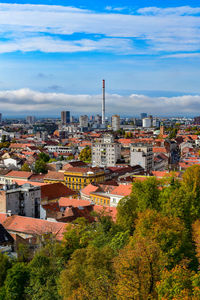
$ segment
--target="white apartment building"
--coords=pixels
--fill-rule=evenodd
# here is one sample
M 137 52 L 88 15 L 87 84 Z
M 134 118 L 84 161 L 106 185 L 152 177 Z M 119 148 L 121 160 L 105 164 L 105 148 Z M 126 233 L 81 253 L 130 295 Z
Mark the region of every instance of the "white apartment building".
M 114 142 L 114 139 L 112 135 L 105 135 L 101 141 L 93 143 L 92 148 L 92 165 L 94 166 L 105 167 L 109 167 L 116 166 L 117 161 L 121 158 L 121 145 L 118 143 Z
M 113 131 L 118 131 L 120 128 L 120 116 L 116 115 L 113 115 L 112 118 L 112 127 Z
M 88 116 L 87 115 L 83 115 L 79 117 L 79 123 L 80 127 L 88 127 Z
M 26 183 L 21 186 L 13 185 L 4 185 L 2 189 L 0 191 L 0 213 L 6 213 L 10 211 L 13 214 L 36 218 L 40 216 L 39 213 L 40 209 L 41 195 L 41 191 L 40 186 L 33 186 L 28 183 Z
M 152 170 L 153 168 L 153 148 L 151 144 L 139 143 L 134 143 L 136 144 L 132 144 L 130 150 L 130 162 L 131 166 L 138 165 L 139 165 L 145 169 L 147 171 Z

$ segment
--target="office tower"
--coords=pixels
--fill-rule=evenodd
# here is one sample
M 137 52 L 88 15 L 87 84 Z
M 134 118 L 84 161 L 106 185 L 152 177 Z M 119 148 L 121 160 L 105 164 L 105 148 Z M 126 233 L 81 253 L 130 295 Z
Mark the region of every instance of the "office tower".
M 79 123 L 80 127 L 88 127 L 88 116 L 86 115 L 82 115 L 84 116 L 80 116 L 79 119 Z
M 132 166 L 139 165 L 144 168 L 145 172 L 146 171 L 152 170 L 153 166 L 153 149 L 151 144 L 143 143 L 134 143 L 136 144 L 132 144 L 130 148 L 130 165 Z
M 62 111 L 61 114 L 61 124 L 64 125 L 70 123 L 70 111 Z
M 147 113 L 141 113 L 141 119 L 143 119 L 147 117 Z
M 112 118 L 112 127 L 113 131 L 118 131 L 120 128 L 120 116 L 116 115 L 113 115 Z
M 102 83 L 102 124 L 105 124 L 105 80 L 103 80 Z
M 96 142 L 92 144 L 92 164 L 93 166 L 106 167 L 112 167 L 116 166 L 117 160 L 121 159 L 121 144 L 114 142 L 114 139 L 112 135 L 106 134 L 100 142 Z
M 29 124 L 34 124 L 36 120 L 34 116 L 27 116 L 26 118 L 26 122 Z

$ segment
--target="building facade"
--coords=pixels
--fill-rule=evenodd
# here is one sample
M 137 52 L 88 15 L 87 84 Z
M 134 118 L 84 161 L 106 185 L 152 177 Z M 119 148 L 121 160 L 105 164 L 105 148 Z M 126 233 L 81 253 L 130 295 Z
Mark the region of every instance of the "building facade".
M 117 161 L 121 158 L 121 144 L 114 142 L 114 139 L 112 135 L 104 135 L 103 139 L 99 142 L 96 142 L 92 144 L 92 164 L 93 166 L 106 167 L 112 167 L 116 166 Z
M 41 192 L 40 187 L 38 186 L 32 186 L 31 184 L 27 183 L 21 186 L 13 185 L 4 185 L 2 190 L 0 190 L 0 212 L 2 213 L 6 213 L 10 211 L 12 214 L 30 217 L 36 218 L 40 217 L 39 210 L 40 212 Z
M 113 131 L 118 131 L 120 128 L 120 116 L 118 115 L 113 115 L 112 118 L 112 127 Z
M 83 115 L 79 117 L 79 126 L 82 127 L 86 127 L 84 128 L 88 127 L 88 116 L 87 115 Z
M 27 116 L 26 118 L 26 122 L 29 124 L 34 124 L 36 120 L 35 116 Z
M 61 124 L 63 125 L 71 123 L 70 122 L 70 111 L 62 111 L 61 114 Z
M 64 174 L 65 178 L 65 182 L 67 187 L 75 191 L 79 191 L 89 184 L 92 183 L 100 183 L 104 181 L 105 181 L 105 172 L 103 169 L 97 168 L 90 168 L 86 167 L 84 168 L 77 167 L 73 167 L 75 168 L 70 168 L 66 170 Z
M 152 170 L 153 166 L 153 148 L 151 144 L 139 143 L 134 143 L 136 144 L 132 144 L 130 150 L 130 162 L 131 166 L 138 165 L 140 165 L 145 171 L 149 171 Z
M 152 118 L 148 117 L 149 118 L 143 118 L 142 121 L 142 127 L 144 128 L 148 128 L 152 127 Z

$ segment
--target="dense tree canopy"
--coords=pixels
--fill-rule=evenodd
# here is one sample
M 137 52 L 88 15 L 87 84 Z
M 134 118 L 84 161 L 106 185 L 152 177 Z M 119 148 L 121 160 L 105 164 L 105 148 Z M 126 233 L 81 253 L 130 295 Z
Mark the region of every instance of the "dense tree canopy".
M 85 162 L 90 163 L 91 161 L 91 157 L 92 159 L 91 154 L 91 147 L 87 146 L 85 148 L 81 150 L 79 157 L 80 160 Z
M 10 260 L 7 256 L 0 254 L 0 300 L 21 299 L 46 300 L 50 299 L 57 300 L 125 300 L 129 299 L 138 300 L 155 299 L 162 300 L 171 299 L 175 300 L 180 299 L 200 299 L 200 274 L 199 270 L 200 258 L 200 166 L 193 166 L 186 171 L 181 180 L 170 174 L 169 178 L 162 180 L 150 178 L 142 182 L 137 181 L 133 183 L 131 195 L 122 199 L 119 204 L 116 224 L 105 212 L 95 216 L 95 222 L 90 223 L 83 218 L 77 219 L 72 224 L 67 226 L 62 243 L 56 241 L 53 236 L 42 239 L 41 246 L 32 257 L 26 256 L 24 251 L 20 248 L 18 260 Z

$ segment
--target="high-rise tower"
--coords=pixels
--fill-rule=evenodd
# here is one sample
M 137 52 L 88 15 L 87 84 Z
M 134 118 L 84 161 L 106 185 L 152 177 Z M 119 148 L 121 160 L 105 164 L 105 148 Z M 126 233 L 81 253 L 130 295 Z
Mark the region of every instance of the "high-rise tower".
M 61 124 L 64 125 L 70 123 L 70 112 L 68 111 L 62 111 L 61 114 Z
M 103 82 L 102 89 L 102 124 L 105 124 L 105 80 L 103 80 L 102 84 Z

